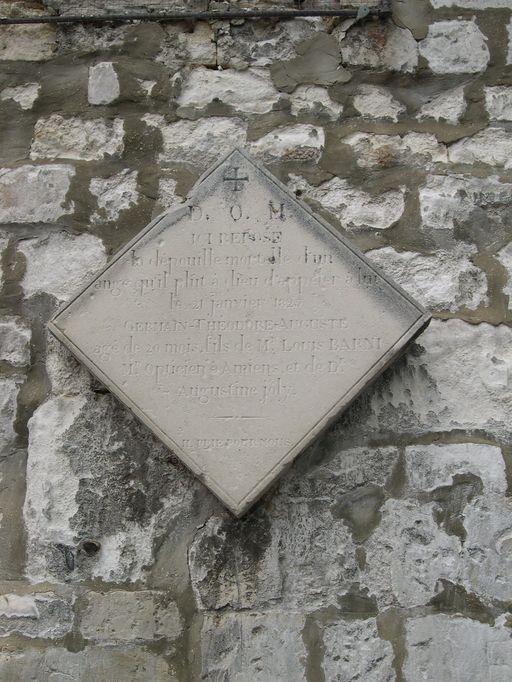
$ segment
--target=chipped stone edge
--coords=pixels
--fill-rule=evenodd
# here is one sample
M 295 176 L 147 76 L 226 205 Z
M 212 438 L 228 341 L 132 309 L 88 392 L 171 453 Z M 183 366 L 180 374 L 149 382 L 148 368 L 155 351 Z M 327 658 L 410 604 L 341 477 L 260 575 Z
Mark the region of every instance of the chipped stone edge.
M 47 324 L 49 331 L 70 350 L 73 355 L 114 395 L 169 448 L 178 455 L 183 462 L 217 497 L 237 518 L 242 517 L 292 463 L 296 457 L 338 417 L 369 383 L 374 381 L 406 348 L 416 337 L 424 331 L 431 321 L 431 314 L 420 305 L 406 292 L 370 261 L 352 244 L 303 202 L 290 193 L 287 187 L 243 150 L 236 147 L 204 172 L 194 185 L 187 198 L 187 204 L 181 208 L 165 212 L 154 219 L 126 245 L 68 302 L 58 312 Z M 206 475 L 182 448 L 165 433 L 106 375 L 67 336 L 59 324 L 59 318 L 77 299 L 81 297 L 112 264 L 121 258 L 152 231 L 170 227 L 188 213 L 191 202 L 199 196 L 202 183 L 232 156 L 237 154 L 241 155 L 283 193 L 339 241 L 367 266 L 375 272 L 418 311 L 418 318 L 395 343 L 335 404 L 284 456 L 252 489 L 242 500 L 237 501 Z

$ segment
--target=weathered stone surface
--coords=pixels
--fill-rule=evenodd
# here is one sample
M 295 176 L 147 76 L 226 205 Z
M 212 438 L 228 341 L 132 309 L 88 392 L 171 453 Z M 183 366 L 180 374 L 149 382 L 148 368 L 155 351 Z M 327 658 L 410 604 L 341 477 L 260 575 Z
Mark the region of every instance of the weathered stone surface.
M 465 9 L 471 9 L 482 10 L 489 9 L 510 8 L 509 0 L 430 0 L 432 5 L 434 8 L 451 7 L 455 7 Z
M 20 379 L 10 378 L 0 378 L 0 450 L 1 454 L 7 454 L 15 439 L 14 423 L 16 415 L 18 390 L 21 382 Z
M 496 600 L 507 602 L 512 598 L 512 587 L 508 578 L 512 569 L 512 558 L 510 554 L 510 548 L 512 544 L 512 506 L 510 498 L 500 494 L 492 494 L 482 498 L 475 497 L 464 509 L 463 523 L 466 533 L 464 549 L 464 563 L 461 581 L 469 592 L 473 592 L 489 601 Z
M 371 118 L 386 118 L 396 122 L 401 114 L 405 112 L 405 107 L 393 97 L 391 93 L 383 87 L 370 85 L 363 85 L 358 88 L 358 91 L 353 100 L 354 106 L 363 116 Z
M 132 682 L 163 682 L 171 679 L 169 668 L 164 658 L 149 652 L 143 648 L 128 647 L 121 649 L 94 647 L 87 647 L 81 651 L 73 653 L 64 648 L 51 648 L 46 649 L 26 648 L 23 652 L 13 651 L 0 654 L 0 677 L 11 682 L 27 682 L 27 680 L 39 680 L 75 682 L 95 682 L 102 677 L 117 682 L 128 680 Z
M 399 252 L 390 247 L 369 251 L 366 255 L 380 267 L 388 275 L 428 309 L 441 311 L 446 310 L 454 312 L 463 307 L 474 309 L 481 305 L 487 304 L 487 279 L 485 274 L 471 262 L 471 257 L 476 251 L 461 244 L 456 246 L 450 251 L 438 251 L 429 256 L 407 251 Z
M 0 637 L 7 637 L 13 635 L 20 635 L 31 638 L 59 639 L 72 631 L 73 622 L 72 599 L 60 597 L 50 592 L 38 592 L 30 594 L 23 594 L 7 593 L 0 595 Z
M 91 105 L 104 105 L 109 104 L 119 98 L 120 90 L 119 80 L 113 64 L 110 62 L 101 62 L 89 68 L 88 87 L 88 100 Z
M 372 26 L 362 24 L 354 26 L 346 35 L 342 33 L 341 51 L 343 64 L 388 69 L 394 71 L 413 72 L 418 64 L 418 46 L 410 31 L 397 26 L 390 21 L 386 24 L 379 22 Z
M 75 395 L 88 392 L 91 381 L 91 376 L 88 372 L 72 355 L 69 351 L 48 332 L 46 346 L 47 351 L 45 364 L 46 370 L 51 386 L 51 393 L 55 395 L 59 394 L 70 395 Z
M 92 178 L 90 182 L 89 189 L 92 194 L 97 197 L 97 201 L 99 210 L 93 213 L 91 218 L 94 223 L 101 223 L 105 221 L 112 221 L 117 219 L 122 211 L 127 209 L 137 204 L 139 198 L 139 194 L 137 188 L 137 179 L 138 175 L 137 171 L 132 171 L 126 169 L 114 175 L 106 178 Z
M 25 223 L 50 223 L 65 215 L 73 212 L 74 206 L 72 201 L 65 201 L 70 186 L 71 180 L 75 174 L 75 169 L 69 165 L 50 164 L 45 166 L 23 165 L 16 168 L 0 170 L 0 222 Z
M 17 86 L 4 88 L 0 93 L 0 99 L 5 101 L 8 100 L 13 100 L 24 110 L 31 109 L 39 94 L 40 86 L 38 83 L 26 83 L 28 84 Z
M 0 60 L 43 61 L 52 58 L 57 46 L 56 42 L 57 34 L 54 26 L 48 25 L 27 24 L 23 25 L 2 26 L 0 33 Z M 40 6 L 36 5 L 29 0 L 18 0 L 14 1 L 1 1 L 0 6 L 0 15 L 4 17 L 15 17 L 34 16 L 46 14 L 46 10 Z
M 320 17 L 264 24 L 248 21 L 235 26 L 234 22 L 217 27 L 217 63 L 222 68 L 245 68 L 249 65 L 256 66 L 270 66 L 277 60 L 290 60 L 297 56 L 296 46 L 307 38 L 314 37 L 318 31 L 323 31 L 325 27 Z
M 427 604 L 434 595 L 437 581 L 442 578 L 455 582 L 460 572 L 459 557 L 461 546 L 459 539 L 440 530 L 434 519 L 434 503 L 420 505 L 411 501 L 388 499 L 381 509 L 382 519 L 366 543 L 366 567 L 360 578 L 361 584 L 369 590 L 381 608 L 394 605 L 399 605 L 407 608 Z
M 217 47 L 215 39 L 215 35 L 209 23 L 200 21 L 194 22 L 194 30 L 190 33 L 180 33 L 177 40 L 185 51 L 187 56 L 187 62 L 192 65 L 202 65 L 215 66 L 217 62 Z
M 403 432 L 447 431 L 454 429 L 482 430 L 505 438 L 510 432 L 510 422 L 512 415 L 512 398 L 508 389 L 508 375 L 512 361 L 512 330 L 505 325 L 492 326 L 484 323 L 474 326 L 455 319 L 444 322 L 434 320 L 418 342 L 418 353 L 409 353 L 403 366 L 397 365 L 384 384 L 371 394 L 365 422 L 358 421 L 358 429 L 374 433 L 379 429 L 396 433 Z
M 440 487 L 452 485 L 454 476 L 469 473 L 473 474 L 481 479 L 484 491 L 488 493 L 505 494 L 507 487 L 505 465 L 500 448 L 483 444 L 459 443 L 445 445 L 432 445 L 410 446 L 405 449 L 405 467 L 407 479 L 407 491 L 418 494 L 431 492 Z
M 181 467 L 176 467 L 168 450 L 157 442 L 136 420 L 109 395 L 95 394 L 83 394 L 72 396 L 57 396 L 48 400 L 35 411 L 29 423 L 30 436 L 27 469 L 27 488 L 24 511 L 27 539 L 27 576 L 34 581 L 81 579 L 97 576 L 107 581 L 134 581 L 143 579 L 146 567 L 152 563 L 155 538 L 162 533 L 169 535 L 168 524 L 175 523 L 189 509 L 193 487 L 192 477 Z M 79 543 L 91 537 L 101 545 L 99 551 L 90 557 Z
M 471 164 L 482 163 L 507 169 L 512 168 L 512 141 L 508 131 L 501 128 L 493 127 L 488 128 L 468 138 L 465 138 L 455 143 L 449 147 L 448 152 L 449 161 L 453 163 L 462 163 Z
M 77 510 L 76 498 L 79 482 L 68 461 L 60 455 L 62 438 L 78 416 L 85 403 L 83 395 L 71 398 L 58 398 L 50 399 L 35 411 L 29 422 L 30 435 L 27 468 L 27 487 L 24 514 L 28 543 L 28 576 L 33 580 L 42 582 L 48 577 L 45 573 L 44 558 L 37 545 L 40 544 L 66 547 L 74 545 L 74 534 L 69 522 Z
M 30 159 L 53 159 L 62 158 L 88 161 L 102 159 L 107 155 L 112 156 L 118 156 L 123 152 L 124 144 L 124 127 L 123 120 L 119 118 L 109 121 L 105 119 L 82 119 L 78 117 L 65 118 L 59 114 L 53 114 L 48 117 L 38 119 L 35 126 L 33 139 L 30 154 Z
M 273 85 L 268 70 L 263 68 L 250 68 L 241 72 L 230 69 L 217 71 L 200 67 L 192 70 L 183 84 L 181 94 L 178 100 L 179 106 L 200 108 L 204 107 L 214 100 L 218 100 L 231 106 L 238 111 L 261 114 L 270 111 L 277 102 L 280 95 Z
M 3 284 L 3 276 L 2 259 L 5 251 L 9 244 L 9 240 L 3 232 L 0 232 L 0 291 Z
M 265 162 L 271 162 L 276 160 L 287 161 L 318 161 L 323 151 L 325 136 L 322 128 L 306 124 L 297 124 L 279 128 L 267 134 L 249 145 L 250 152 Z
M 434 163 L 444 163 L 448 161 L 446 147 L 438 142 L 434 134 L 408 133 L 402 137 L 394 135 L 385 135 L 370 133 L 354 133 L 343 138 L 341 142 L 352 147 L 357 165 L 364 168 L 370 168 L 375 166 L 384 167 L 402 164 L 424 167 Z
M 512 64 L 512 18 L 511 18 L 507 26 L 508 40 L 508 49 L 506 59 L 506 63 L 508 64 Z
M 497 257 L 501 264 L 506 269 L 506 283 L 503 288 L 503 292 L 508 298 L 508 305 L 509 309 L 512 309 L 512 242 L 510 242 L 498 252 Z
M 335 37 L 323 32 L 319 33 L 296 45 L 298 56 L 288 61 L 274 61 L 270 68 L 272 79 L 277 89 L 291 94 L 298 85 L 309 84 L 322 85 L 326 86 L 338 83 L 344 83 L 350 80 L 351 74 L 341 65 L 340 46 Z
M 29 326 L 22 318 L 11 316 L 0 318 L 0 360 L 7 362 L 16 367 L 23 367 L 30 363 L 30 349 L 31 331 Z
M 419 189 L 420 210 L 422 221 L 423 229 L 449 231 L 454 232 L 458 226 L 467 223 L 474 223 L 479 226 L 484 219 L 486 225 L 493 224 L 492 232 L 495 236 L 499 235 L 507 221 L 505 205 L 512 189 L 512 183 L 501 182 L 497 176 L 492 176 L 485 178 L 474 177 L 457 174 L 449 175 L 429 175 L 424 186 Z M 490 238 L 492 244 L 492 234 Z
M 291 188 L 297 193 L 297 189 L 306 196 L 317 201 L 332 214 L 337 217 L 343 227 L 348 230 L 374 229 L 382 230 L 390 227 L 398 222 L 404 211 L 405 204 L 403 190 L 383 192 L 375 196 L 350 185 L 348 181 L 337 178 L 328 181 L 317 187 L 311 187 L 306 181 L 296 176 L 291 176 Z
M 453 20 L 437 22 L 430 26 L 427 37 L 419 43 L 420 55 L 426 59 L 431 70 L 436 74 L 451 73 L 477 73 L 485 70 L 490 58 L 490 54 L 487 44 L 487 40 L 474 21 Z
M 309 115 L 318 116 L 324 116 L 333 121 L 337 120 L 343 112 L 343 106 L 331 99 L 326 89 L 315 85 L 303 85 L 296 88 L 288 98 L 291 104 L 291 114 L 297 116 L 305 116 Z
M 506 682 L 510 677 L 511 669 L 512 645 L 509 630 L 505 623 L 505 617 L 499 618 L 494 627 L 472 620 L 439 614 L 409 619 L 406 625 L 406 643 L 408 654 L 404 666 L 404 673 L 407 679 L 435 680 L 439 682 L 451 682 L 458 678 L 473 682 Z
M 292 680 L 296 682 L 306 682 L 306 651 L 302 636 L 305 619 L 301 614 L 291 612 L 268 612 L 264 614 L 252 613 L 229 613 L 205 616 L 201 635 L 202 679 L 208 682 L 217 682 L 221 680 L 229 680 L 233 682 L 271 682 L 275 680 Z
M 47 293 L 61 300 L 67 300 L 73 296 L 97 270 L 103 266 L 106 260 L 105 250 L 100 239 L 88 234 L 74 236 L 65 232 L 61 232 L 20 242 L 18 248 L 26 260 L 26 266 L 22 284 L 24 295 L 29 297 L 39 293 Z
M 154 213 L 154 215 L 172 208 L 178 208 L 179 204 L 183 203 L 184 199 L 182 196 L 177 193 L 177 180 L 170 176 L 162 175 L 159 180 L 157 204 Z
M 487 87 L 484 89 L 486 108 L 491 121 L 512 121 L 512 87 L 502 86 L 496 86 L 494 87 Z
M 181 633 L 180 616 L 176 605 L 166 594 L 153 591 L 143 591 L 133 592 L 116 590 L 104 593 L 88 592 L 85 596 L 87 604 L 81 615 L 80 632 L 85 639 L 108 644 L 123 642 L 157 641 L 161 639 L 175 640 Z
M 456 124 L 460 120 L 466 109 L 466 104 L 464 92 L 464 87 L 461 86 L 442 93 L 431 99 L 421 107 L 418 113 L 418 118 L 421 120 L 431 118 L 437 121 L 445 120 L 447 123 Z
M 356 682 L 360 680 L 367 682 L 393 682 L 395 678 L 395 672 L 393 666 L 393 651 L 390 643 L 379 638 L 375 618 L 369 618 L 364 620 L 342 621 L 326 627 L 323 632 L 324 659 L 322 666 L 326 680 L 330 682 Z
M 162 128 L 163 150 L 159 160 L 163 163 L 169 162 L 188 163 L 203 170 L 209 165 L 226 154 L 235 146 L 244 146 L 246 138 L 247 124 L 238 118 L 215 117 L 210 119 L 200 119 L 196 121 L 179 121 Z

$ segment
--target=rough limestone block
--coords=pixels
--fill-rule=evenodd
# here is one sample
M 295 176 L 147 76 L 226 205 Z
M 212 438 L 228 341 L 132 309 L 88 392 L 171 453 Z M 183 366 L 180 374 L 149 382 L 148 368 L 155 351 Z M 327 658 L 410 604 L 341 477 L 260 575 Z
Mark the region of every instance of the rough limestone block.
M 0 318 L 0 360 L 7 362 L 16 367 L 22 367 L 30 364 L 30 352 L 31 330 L 26 321 L 19 317 L 10 316 Z
M 71 632 L 73 624 L 73 618 L 72 599 L 61 597 L 51 592 L 38 592 L 30 594 L 5 593 L 0 595 L 0 637 L 7 637 L 13 635 L 19 635 L 31 638 L 57 639 Z
M 16 682 L 25 682 L 32 680 L 55 682 L 62 680 L 66 682 L 97 682 L 107 680 L 114 682 L 165 682 L 172 679 L 168 666 L 164 658 L 141 648 L 127 647 L 117 649 L 96 647 L 87 647 L 81 651 L 73 653 L 64 648 L 51 647 L 44 649 L 28 648 L 21 651 L 6 651 L 0 654 L 0 679 Z
M 347 34 L 341 33 L 341 52 L 343 64 L 361 66 L 407 72 L 414 71 L 418 63 L 418 46 L 411 33 L 408 29 L 400 28 L 390 21 L 385 24 L 379 22 L 374 24 L 370 22 L 354 26 Z
M 450 146 L 448 151 L 449 161 L 453 163 L 459 163 L 474 164 L 481 163 L 493 166 L 503 167 L 506 169 L 512 168 L 512 140 L 509 132 L 501 128 L 493 127 L 488 128 L 470 137 L 462 139 Z
M 177 524 L 182 515 L 189 513 L 192 496 L 196 486 L 191 475 L 175 463 L 169 451 L 161 444 L 109 395 L 87 393 L 79 395 L 59 395 L 48 400 L 35 411 L 29 422 L 29 436 L 26 495 L 24 509 L 27 543 L 27 576 L 34 581 L 81 580 L 96 577 L 115 582 L 143 580 L 146 568 L 154 563 L 153 548 L 158 536 L 173 537 L 168 524 Z M 99 550 L 91 557 L 82 548 L 82 542 L 90 538 L 99 543 Z
M 100 224 L 105 221 L 113 221 L 118 219 L 121 211 L 126 210 L 138 203 L 139 197 L 139 193 L 137 189 L 137 182 L 138 172 L 126 169 L 114 175 L 106 178 L 92 178 L 89 185 L 90 193 L 97 197 L 98 211 L 93 212 L 92 219 L 93 223 Z
M 447 431 L 458 429 L 473 431 L 481 429 L 498 437 L 508 437 L 511 431 L 512 415 L 512 397 L 508 388 L 512 359 L 512 330 L 506 325 L 493 326 L 485 323 L 473 325 L 454 319 L 443 322 L 434 320 L 417 343 L 416 352 L 409 352 L 402 363 L 398 362 L 372 393 L 339 423 L 340 434 L 348 428 L 353 432 L 356 427 L 359 437 L 380 432 L 421 434 L 430 431 Z
M 112 103 L 119 97 L 120 91 L 120 87 L 118 77 L 113 64 L 110 62 L 101 62 L 93 66 L 89 67 L 88 86 L 88 100 L 91 105 L 104 105 Z
M 380 609 L 391 606 L 400 606 L 409 608 L 426 604 L 435 596 L 437 580 L 444 579 L 456 583 L 461 570 L 460 557 L 461 544 L 459 538 L 445 533 L 434 521 L 434 503 L 421 505 L 412 501 L 388 499 L 382 508 L 382 520 L 366 543 L 366 567 L 360 578 L 361 585 L 366 588 L 376 599 Z
M 14 423 L 16 416 L 18 390 L 21 380 L 11 377 L 0 377 L 0 453 L 7 454 L 15 439 Z
M 419 52 L 427 61 L 432 71 L 437 74 L 450 73 L 477 73 L 485 70 L 490 58 L 490 54 L 487 45 L 487 38 L 480 30 L 474 21 L 447 20 L 434 23 L 429 28 L 427 37 L 419 43 Z
M 23 110 L 31 109 L 35 101 L 38 97 L 40 86 L 38 83 L 26 83 L 28 84 L 17 86 L 4 88 L 0 93 L 0 99 L 5 101 L 8 100 L 12 100 L 18 104 Z
M 54 26 L 42 24 L 27 24 L 25 25 L 16 25 L 2 26 L 0 32 L 0 60 L 25 61 L 44 61 L 49 59 L 54 55 L 57 45 L 57 32 Z M 19 17 L 43 15 L 47 14 L 47 10 L 29 0 L 19 0 L 11 1 L 3 0 L 0 4 L 0 16 L 7 17 Z
M 466 531 L 461 582 L 468 592 L 473 592 L 489 603 L 496 600 L 509 603 L 512 598 L 512 587 L 509 577 L 512 570 L 512 559 L 510 549 L 512 542 L 512 504 L 509 497 L 503 495 L 491 494 L 482 498 L 476 497 L 464 508 L 463 523 Z
M 394 653 L 390 643 L 379 638 L 376 621 L 373 617 L 364 620 L 342 621 L 325 627 L 323 634 L 323 640 L 324 654 L 322 666 L 326 680 L 330 682 L 358 682 L 362 680 L 366 682 L 392 682 L 396 679 L 393 664 Z
M 370 118 L 385 118 L 396 122 L 399 116 L 406 111 L 406 108 L 392 96 L 390 92 L 383 87 L 371 85 L 361 85 L 358 89 L 353 101 L 354 106 L 362 116 Z
M 481 178 L 456 174 L 449 175 L 428 175 L 424 186 L 419 189 L 420 212 L 422 220 L 423 229 L 447 231 L 453 232 L 457 226 L 471 220 L 480 223 L 484 222 L 487 231 L 496 237 L 507 223 L 508 200 L 512 191 L 512 183 L 500 182 L 498 176 L 490 176 L 486 178 Z
M 263 68 L 250 68 L 244 71 L 237 71 L 230 69 L 219 71 L 200 67 L 190 71 L 183 84 L 177 103 L 182 107 L 203 108 L 211 102 L 218 100 L 241 112 L 260 114 L 270 111 L 279 99 L 280 95 L 272 83 L 268 70 Z
M 500 86 L 494 87 L 485 87 L 484 91 L 486 107 L 490 121 L 512 121 L 512 87 Z
M 291 105 L 291 113 L 295 116 L 324 116 L 333 121 L 338 120 L 343 111 L 343 106 L 330 98 L 327 89 L 314 85 L 301 85 L 295 89 L 291 95 L 287 95 Z
M 446 445 L 429 445 L 413 446 L 405 448 L 405 469 L 407 477 L 406 489 L 410 493 L 429 493 L 438 488 L 453 485 L 454 476 L 470 473 L 481 479 L 483 490 L 487 493 L 506 494 L 507 484 L 505 466 L 500 448 L 491 445 L 464 443 Z
M 445 121 L 452 124 L 457 124 L 466 110 L 466 104 L 464 90 L 464 85 L 442 93 L 432 98 L 421 107 L 418 113 L 418 118 L 421 120 L 431 118 L 437 121 Z
M 312 187 L 302 178 L 291 175 L 290 189 L 295 192 L 300 191 L 302 196 L 308 197 L 316 201 L 330 213 L 338 219 L 345 230 L 355 231 L 366 229 L 384 230 L 396 224 L 403 214 L 405 206 L 404 189 L 392 190 L 374 195 L 352 186 L 347 180 L 334 178 L 316 187 Z
M 207 22 L 195 21 L 193 32 L 180 32 L 178 36 L 178 43 L 185 50 L 187 63 L 194 65 L 202 65 L 215 66 L 217 63 L 217 46 L 214 32 L 211 25 Z
M 459 243 L 450 251 L 438 251 L 429 256 L 407 251 L 400 252 L 390 247 L 369 251 L 365 254 L 397 283 L 429 310 L 446 311 L 455 312 L 463 307 L 473 310 L 488 303 L 486 275 L 469 260 L 476 250 Z
M 404 666 L 405 677 L 409 680 L 436 680 L 436 682 L 452 682 L 457 679 L 473 682 L 507 682 L 510 678 L 512 670 L 512 642 L 509 628 L 505 623 L 505 616 L 500 617 L 494 626 L 468 619 L 440 614 L 414 618 L 407 621 L 406 628 L 406 646 L 408 654 Z
M 245 146 L 247 131 L 247 124 L 239 118 L 214 117 L 209 119 L 200 119 L 196 121 L 180 121 L 161 127 L 163 142 L 163 150 L 159 157 L 160 163 L 188 163 L 203 170 L 209 165 L 226 154 L 235 146 Z
M 5 168 L 0 170 L 0 222 L 9 223 L 51 223 L 63 216 L 72 213 L 74 209 L 74 202 L 65 200 L 72 180 L 76 170 L 70 165 L 50 164 L 45 166 L 25 165 L 14 168 Z
M 51 385 L 51 393 L 54 395 L 60 394 L 71 395 L 77 395 L 83 393 L 87 393 L 90 388 L 91 380 L 91 376 L 88 372 L 57 339 L 47 331 L 46 340 L 46 360 L 45 362 L 46 372 Z
M 306 124 L 297 124 L 278 128 L 265 135 L 249 145 L 249 151 L 256 157 L 268 163 L 275 161 L 310 161 L 317 162 L 320 158 L 324 148 L 325 136 L 322 128 Z
M 3 284 L 3 275 L 2 260 L 4 253 L 8 246 L 9 240 L 4 232 L 0 232 L 0 290 Z
M 124 121 L 119 118 L 109 121 L 105 119 L 82 119 L 78 117 L 71 117 L 65 118 L 59 114 L 53 114 L 48 117 L 41 118 L 36 122 L 30 154 L 30 159 L 55 159 L 59 158 L 90 161 L 104 159 L 106 155 L 118 157 L 122 154 L 124 147 Z
M 163 639 L 174 641 L 181 633 L 181 626 L 178 608 L 163 592 L 147 591 L 132 592 L 119 590 L 104 593 L 86 592 L 87 605 L 81 615 L 80 632 L 85 639 L 111 645 L 120 642 L 135 643 L 147 640 L 153 642 Z
M 506 283 L 503 289 L 503 293 L 508 297 L 508 306 L 509 310 L 512 309 L 512 242 L 510 242 L 498 252 L 497 257 L 502 266 L 505 268 L 506 274 Z
M 106 254 L 101 240 L 94 236 L 86 234 L 76 236 L 63 232 L 21 241 L 18 246 L 19 251 L 23 254 L 26 260 L 25 274 L 22 280 L 22 286 L 25 298 L 41 293 L 49 294 L 62 301 L 69 299 L 79 290 L 106 261 Z
M 296 682 L 306 682 L 306 650 L 302 635 L 305 619 L 301 614 L 285 612 L 280 613 L 272 612 L 262 614 L 246 612 L 233 614 L 228 612 L 224 614 L 205 616 L 201 636 L 202 680 L 213 682 L 224 680 L 240 682 L 270 682 L 274 680 L 292 680 Z
M 432 164 L 448 162 L 446 147 L 438 142 L 435 135 L 415 132 L 407 133 L 402 137 L 394 135 L 385 135 L 370 133 L 361 133 L 357 132 L 342 138 L 342 143 L 351 147 L 353 151 L 357 166 L 364 168 L 396 166 L 397 165 L 428 167 Z

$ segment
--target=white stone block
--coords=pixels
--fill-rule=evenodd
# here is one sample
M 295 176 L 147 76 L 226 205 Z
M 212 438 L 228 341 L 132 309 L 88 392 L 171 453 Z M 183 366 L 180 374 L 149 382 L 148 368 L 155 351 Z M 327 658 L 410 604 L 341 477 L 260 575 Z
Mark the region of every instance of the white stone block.
M 461 244 L 448 251 L 441 250 L 427 256 L 408 251 L 400 252 L 390 247 L 370 251 L 365 254 L 427 309 L 454 312 L 463 307 L 475 309 L 488 303 L 486 274 L 471 262 L 471 257 L 477 251 Z
M 324 132 L 322 128 L 306 124 L 293 125 L 280 127 L 249 144 L 249 151 L 257 157 L 268 163 L 279 160 L 284 161 L 290 160 L 301 161 L 318 161 L 323 151 L 325 140 Z
M 24 367 L 30 363 L 30 351 L 31 331 L 30 327 L 26 321 L 19 317 L 12 316 L 0 317 L 0 360 L 7 362 L 16 367 Z
M 203 108 L 211 102 L 218 100 L 241 112 L 262 114 L 270 111 L 278 100 L 280 95 L 272 83 L 268 69 L 262 68 L 250 68 L 244 71 L 236 71 L 232 69 L 220 70 L 220 71 L 199 67 L 190 71 L 182 86 L 181 94 L 178 99 L 178 104 L 183 107 Z
M 396 100 L 389 91 L 382 87 L 371 85 L 361 85 L 353 99 L 354 106 L 364 117 L 389 119 L 396 122 L 399 116 L 406 111 L 405 106 Z
M 118 77 L 113 64 L 110 62 L 101 62 L 93 66 L 89 67 L 88 88 L 88 100 L 91 105 L 106 105 L 116 100 L 120 94 L 120 86 Z
M 24 111 L 32 108 L 35 101 L 38 98 L 40 87 L 39 83 L 28 83 L 23 85 L 4 88 L 0 93 L 0 99 L 5 100 L 14 100 Z
M 447 20 L 431 24 L 426 38 L 419 43 L 419 52 L 427 61 L 431 70 L 436 74 L 451 73 L 478 73 L 485 70 L 490 58 L 490 54 L 487 44 L 487 38 L 480 30 L 474 21 L 454 20 Z
M 44 293 L 54 296 L 60 300 L 67 300 L 80 290 L 84 285 L 106 262 L 105 250 L 100 239 L 94 236 L 86 234 L 76 236 L 63 232 L 37 238 L 24 240 L 19 243 L 18 248 L 26 259 L 26 267 L 22 282 L 22 286 L 25 296 L 29 297 L 39 293 Z
M 126 169 L 112 176 L 104 178 L 92 178 L 89 185 L 89 190 L 97 199 L 98 207 L 98 211 L 94 212 L 91 218 L 93 223 L 99 224 L 105 221 L 110 221 L 117 220 L 121 212 L 137 204 L 139 199 L 139 193 L 137 189 L 137 182 L 138 172 Z
M 30 165 L 23 165 L 16 168 L 10 168 L 0 169 L 0 222 L 25 223 L 50 223 L 74 211 L 74 203 L 66 199 L 75 170 L 71 165 L 48 164 L 40 166 Z
M 77 117 L 71 117 L 65 118 L 58 114 L 53 114 L 48 117 L 41 118 L 36 122 L 30 154 L 30 159 L 55 159 L 60 158 L 90 161 L 103 159 L 106 155 L 118 157 L 122 154 L 124 147 L 124 121 L 118 117 L 112 121 L 104 119 L 84 119 Z

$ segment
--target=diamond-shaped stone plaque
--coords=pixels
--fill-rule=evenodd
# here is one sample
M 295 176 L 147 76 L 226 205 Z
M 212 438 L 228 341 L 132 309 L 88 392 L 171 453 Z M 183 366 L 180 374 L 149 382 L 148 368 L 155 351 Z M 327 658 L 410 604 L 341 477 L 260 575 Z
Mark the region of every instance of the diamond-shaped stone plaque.
M 287 191 L 282 184 L 238 149 L 201 177 L 185 206 L 158 217 L 113 258 L 88 286 L 55 316 L 50 330 L 194 472 L 237 516 L 245 512 L 297 455 L 375 378 L 428 323 L 431 316 L 333 229 Z

